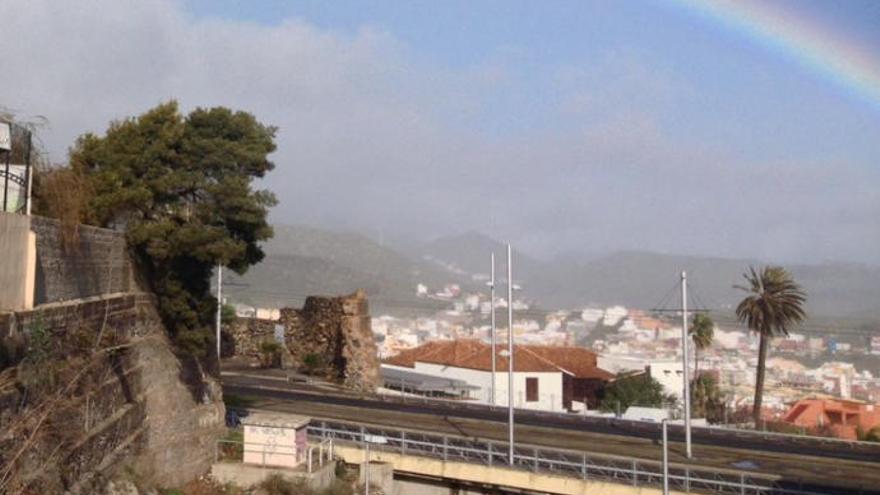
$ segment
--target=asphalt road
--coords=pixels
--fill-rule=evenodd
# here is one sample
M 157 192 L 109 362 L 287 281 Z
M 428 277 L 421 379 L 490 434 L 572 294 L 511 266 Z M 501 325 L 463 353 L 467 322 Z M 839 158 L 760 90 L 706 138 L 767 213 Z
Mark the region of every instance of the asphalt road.
M 823 492 L 835 493 L 834 487 L 862 490 L 866 493 L 880 491 L 880 449 L 861 446 L 857 449 L 846 443 L 825 443 L 805 438 L 775 438 L 770 440 L 739 432 L 714 430 L 710 433 L 694 429 L 693 440 L 694 458 L 689 460 L 684 457 L 683 430 L 674 427 L 671 431 L 670 461 L 676 463 L 725 471 L 742 469 L 743 464 L 752 467 L 751 471 L 779 478 L 789 485 L 824 487 Z M 507 441 L 506 410 L 492 410 L 482 407 L 448 407 L 412 402 L 406 403 L 381 401 L 367 396 L 355 396 L 326 385 L 291 384 L 282 380 L 243 375 L 223 374 L 224 393 L 252 399 L 252 407 L 308 415 L 313 417 L 486 440 Z M 658 425 L 572 416 L 523 413 L 517 415 L 515 435 L 518 442 L 529 445 L 567 449 L 653 461 L 661 459 Z

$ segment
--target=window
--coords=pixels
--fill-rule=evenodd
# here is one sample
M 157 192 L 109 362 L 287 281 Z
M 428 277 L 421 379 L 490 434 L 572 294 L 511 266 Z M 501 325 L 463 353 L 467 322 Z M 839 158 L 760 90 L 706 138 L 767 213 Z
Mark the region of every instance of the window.
M 538 378 L 526 378 L 526 402 L 537 402 L 539 399 Z

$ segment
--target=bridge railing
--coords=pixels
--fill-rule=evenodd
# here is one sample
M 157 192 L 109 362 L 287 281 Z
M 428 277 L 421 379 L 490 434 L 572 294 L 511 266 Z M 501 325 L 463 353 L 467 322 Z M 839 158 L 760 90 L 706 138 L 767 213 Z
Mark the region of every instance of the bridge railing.
M 371 449 L 392 452 L 403 455 L 422 456 L 445 460 L 511 468 L 590 480 L 598 480 L 630 485 L 636 487 L 660 487 L 663 482 L 661 463 L 559 449 L 527 446 L 517 446 L 510 464 L 507 444 L 498 442 L 383 428 L 361 426 L 348 423 L 320 421 L 307 427 L 309 435 L 323 440 L 330 439 L 339 444 L 362 445 L 369 440 Z M 669 467 L 669 483 L 672 490 L 693 493 L 716 493 L 746 495 L 778 494 L 783 495 L 818 495 L 832 492 L 801 487 L 797 488 L 782 485 L 774 478 L 744 471 L 697 468 L 674 464 Z M 376 445 L 377 437 L 384 441 Z M 844 493 L 836 489 L 833 493 Z
M 693 435 L 702 434 L 711 437 L 722 437 L 746 440 L 756 440 L 773 443 L 816 448 L 829 448 L 861 455 L 880 455 L 880 445 L 874 442 L 870 442 L 811 435 L 804 435 L 711 425 L 707 426 L 692 426 Z M 660 434 L 660 424 L 656 422 L 642 421 L 612 417 L 586 415 L 568 412 L 516 407 L 517 415 L 539 418 L 546 418 L 573 424 L 598 424 Z M 376 400 L 381 402 L 414 405 L 421 405 L 454 411 L 468 411 L 500 414 L 508 410 L 503 406 L 433 397 L 402 395 L 365 394 L 360 397 L 365 400 Z M 683 425 L 670 424 L 670 435 L 683 432 Z

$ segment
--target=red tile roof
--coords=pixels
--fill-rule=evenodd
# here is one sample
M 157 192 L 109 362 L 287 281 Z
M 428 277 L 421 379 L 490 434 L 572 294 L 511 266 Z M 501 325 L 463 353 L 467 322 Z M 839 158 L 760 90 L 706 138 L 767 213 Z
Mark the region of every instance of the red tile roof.
M 527 345 L 514 345 L 514 362 L 515 372 L 563 372 L 578 378 L 588 378 L 608 380 L 615 375 L 597 367 L 596 354 L 584 348 L 576 347 Z M 491 371 L 491 346 L 480 341 L 471 339 L 460 339 L 449 341 L 432 341 L 415 348 L 406 350 L 385 360 L 386 364 L 413 368 L 417 362 L 437 364 L 486 371 Z M 506 354 L 506 343 L 497 345 L 496 369 L 503 372 L 508 366 L 507 358 L 502 353 Z

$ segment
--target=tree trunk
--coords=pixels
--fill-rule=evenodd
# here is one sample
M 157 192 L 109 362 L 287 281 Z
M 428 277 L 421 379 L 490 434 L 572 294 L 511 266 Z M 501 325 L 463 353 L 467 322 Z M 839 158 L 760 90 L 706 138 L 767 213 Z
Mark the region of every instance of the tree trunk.
M 697 379 L 699 375 L 699 346 L 695 345 L 694 348 L 694 357 L 695 365 L 694 369 L 693 380 Z
M 765 374 L 765 367 L 769 341 L 771 339 L 764 332 L 760 332 L 760 336 L 759 353 L 756 374 L 756 380 L 753 413 L 753 417 L 756 429 L 760 428 L 761 412 Z

